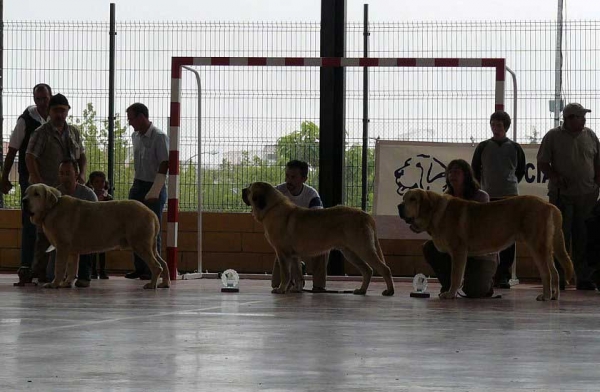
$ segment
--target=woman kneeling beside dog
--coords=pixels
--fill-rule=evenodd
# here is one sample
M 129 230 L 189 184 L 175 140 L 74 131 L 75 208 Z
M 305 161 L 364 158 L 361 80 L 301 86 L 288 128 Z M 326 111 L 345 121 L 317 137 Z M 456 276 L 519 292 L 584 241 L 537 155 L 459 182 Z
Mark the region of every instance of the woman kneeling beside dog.
M 474 298 L 491 297 L 493 293 L 493 280 L 498 264 L 498 256 L 496 252 L 488 255 L 468 257 L 466 265 L 462 290 L 467 297 Z M 447 194 L 463 199 L 485 203 L 489 202 L 489 195 L 481 189 L 479 184 L 475 178 L 471 166 L 467 162 L 461 159 L 456 159 L 449 163 L 446 170 L 446 175 Z M 423 246 L 423 252 L 425 259 L 434 271 L 442 287 L 440 292 L 446 292 L 450 288 L 452 264 L 450 255 L 439 251 L 434 246 L 433 241 L 429 240 Z

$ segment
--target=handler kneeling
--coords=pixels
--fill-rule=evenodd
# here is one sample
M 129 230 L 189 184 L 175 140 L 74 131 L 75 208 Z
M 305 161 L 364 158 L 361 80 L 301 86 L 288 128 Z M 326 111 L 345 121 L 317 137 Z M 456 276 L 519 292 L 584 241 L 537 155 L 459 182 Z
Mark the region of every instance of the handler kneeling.
M 462 290 L 467 297 L 474 298 L 489 297 L 493 295 L 493 280 L 498 264 L 498 257 L 496 252 L 487 255 L 468 257 L 466 265 Z M 446 170 L 446 175 L 447 194 L 467 200 L 489 203 L 489 195 L 481 189 L 479 183 L 475 180 L 471 166 L 461 158 L 450 162 Z M 423 246 L 423 252 L 425 259 L 434 271 L 442 287 L 440 293 L 449 291 L 451 283 L 452 260 L 449 254 L 438 251 L 430 239 Z

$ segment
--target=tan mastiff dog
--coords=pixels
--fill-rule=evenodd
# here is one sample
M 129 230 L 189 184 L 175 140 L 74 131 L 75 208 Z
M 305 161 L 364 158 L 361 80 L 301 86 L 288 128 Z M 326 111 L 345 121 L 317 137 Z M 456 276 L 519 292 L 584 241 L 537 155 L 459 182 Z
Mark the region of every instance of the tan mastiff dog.
M 168 267 L 156 250 L 156 239 L 160 229 L 158 218 L 151 210 L 138 201 L 130 200 L 99 202 L 91 202 L 61 195 L 60 191 L 43 184 L 36 184 L 28 187 L 24 199 L 24 205 L 31 213 L 31 221 L 42 228 L 49 241 L 56 249 L 55 276 L 53 281 L 43 286 L 53 288 L 71 288 L 77 273 L 79 254 L 97 253 L 117 248 L 131 249 L 147 262 L 152 274 L 151 281 L 143 287 L 147 289 L 167 288 L 171 285 Z M 158 279 L 162 274 L 162 283 L 157 285 Z
M 468 255 L 481 255 L 503 250 L 516 240 L 525 243 L 532 255 L 540 274 L 543 286 L 543 293 L 538 296 L 536 300 L 558 299 L 560 294 L 558 273 L 554 264 L 553 255 L 558 259 L 565 272 L 565 278 L 568 282 L 574 274 L 573 265 L 565 247 L 562 229 L 562 215 L 556 207 L 535 196 L 516 196 L 504 200 L 487 203 L 479 203 L 419 189 L 409 191 L 404 195 L 402 204 L 398 205 L 399 213 L 415 232 L 428 231 L 437 250 L 450 254 L 452 261 L 451 287 L 448 292 L 440 293 L 441 298 L 455 298 L 458 290 L 461 286 Z
M 278 288 L 273 289 L 273 293 L 285 293 L 289 290 L 299 292 L 303 289 L 299 262 L 300 258 L 314 257 L 335 248 L 341 251 L 345 258 L 359 270 L 363 278 L 361 288 L 354 290 L 354 294 L 366 294 L 374 269 L 384 278 L 387 287 L 382 294 L 389 297 L 395 293 L 390 269 L 386 264 L 376 235 L 375 222 L 371 216 L 360 210 L 343 206 L 321 209 L 309 209 L 296 206 L 270 184 L 262 182 L 255 182 L 243 190 L 242 200 L 252 208 L 252 214 L 257 221 L 263 224 L 266 238 L 274 249 L 281 265 L 281 282 Z

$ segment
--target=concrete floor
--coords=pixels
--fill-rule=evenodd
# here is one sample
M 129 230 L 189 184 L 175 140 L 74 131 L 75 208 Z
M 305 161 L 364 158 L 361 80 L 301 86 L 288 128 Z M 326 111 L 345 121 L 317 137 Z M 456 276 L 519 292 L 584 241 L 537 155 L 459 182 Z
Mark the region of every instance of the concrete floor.
M 240 294 L 221 294 L 220 281 L 212 279 L 177 281 L 170 290 L 142 291 L 142 282 L 113 277 L 107 281 L 94 281 L 89 289 L 52 290 L 35 287 L 12 287 L 17 275 L 0 275 L 0 391 L 427 391 L 599 391 L 600 385 L 600 293 L 567 290 L 560 301 L 535 302 L 540 285 L 520 285 L 510 290 L 502 290 L 503 299 L 440 301 L 435 295 L 430 299 L 410 299 L 411 284 L 398 282 L 394 298 L 382 297 L 383 283 L 373 283 L 366 297 L 347 294 L 316 294 L 272 295 L 266 280 L 242 280 Z M 330 288 L 347 289 L 358 287 L 358 282 L 330 282 Z M 432 284 L 429 291 L 436 293 L 440 286 Z

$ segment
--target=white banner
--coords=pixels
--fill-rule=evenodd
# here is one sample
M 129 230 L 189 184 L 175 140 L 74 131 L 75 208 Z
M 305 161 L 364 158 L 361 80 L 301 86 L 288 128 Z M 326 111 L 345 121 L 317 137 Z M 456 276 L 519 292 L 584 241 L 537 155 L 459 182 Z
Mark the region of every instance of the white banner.
M 398 216 L 397 206 L 402 200 L 404 193 L 411 189 L 418 188 L 443 193 L 445 189 L 445 173 L 446 165 L 454 159 L 463 159 L 470 163 L 476 146 L 471 144 L 430 143 L 377 140 L 375 153 L 376 157 L 374 203 L 373 214 L 377 220 L 379 237 L 391 239 L 398 238 L 408 239 L 417 238 L 427 238 L 426 234 L 417 235 L 411 232 L 408 227 Z M 538 196 L 547 200 L 547 180 L 537 167 L 537 153 L 539 148 L 539 144 L 523 144 L 522 146 L 526 159 L 526 174 L 519 186 L 519 193 Z

